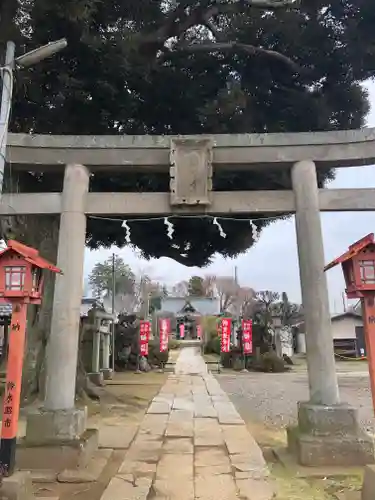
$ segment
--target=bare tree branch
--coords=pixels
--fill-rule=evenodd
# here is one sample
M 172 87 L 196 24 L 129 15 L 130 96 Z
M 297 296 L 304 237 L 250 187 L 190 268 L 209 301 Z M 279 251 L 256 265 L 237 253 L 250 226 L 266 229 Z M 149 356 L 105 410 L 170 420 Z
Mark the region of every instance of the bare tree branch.
M 223 35 L 211 19 L 221 14 L 241 13 L 241 9 L 248 7 L 253 7 L 267 9 L 272 9 L 291 6 L 297 6 L 298 0 L 237 0 L 236 2 L 230 1 L 223 1 L 214 3 L 210 6 L 204 7 L 200 5 L 189 10 L 187 2 L 180 3 L 178 7 L 167 15 L 165 23 L 156 31 L 140 38 L 140 44 L 147 47 L 147 51 L 156 55 L 161 51 L 165 54 L 161 56 L 162 61 L 168 53 L 175 52 L 224 52 L 240 50 L 252 56 L 266 56 L 280 61 L 289 67 L 293 72 L 300 73 L 298 65 L 286 56 L 276 51 L 264 49 L 263 48 L 232 41 L 225 41 Z M 218 43 L 207 43 L 177 46 L 172 52 L 165 44 L 167 40 L 175 38 L 179 39 L 190 29 L 198 25 L 206 26 L 214 36 Z
M 245 0 L 245 3 L 252 7 L 265 8 L 265 9 L 284 8 L 290 6 L 294 6 L 295 8 L 299 4 L 299 0 Z
M 209 18 L 206 17 L 208 16 L 204 16 L 204 24 L 207 28 L 210 31 L 217 41 L 224 41 L 223 35 L 220 31 Z
M 211 43 L 199 43 L 188 45 L 181 45 L 174 51 L 183 52 L 219 52 L 242 51 L 247 53 L 252 56 L 266 56 L 278 60 L 288 66 L 294 72 L 300 72 L 301 68 L 293 61 L 288 57 L 276 51 L 261 48 L 237 42 L 213 42 Z

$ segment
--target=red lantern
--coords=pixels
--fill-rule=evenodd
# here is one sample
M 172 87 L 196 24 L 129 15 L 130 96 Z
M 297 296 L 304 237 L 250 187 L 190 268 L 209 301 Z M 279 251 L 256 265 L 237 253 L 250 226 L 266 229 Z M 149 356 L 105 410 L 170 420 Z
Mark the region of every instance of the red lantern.
M 7 371 L 5 393 L 3 403 L 3 416 L 1 434 L 0 459 L 0 467 L 3 475 L 10 475 L 14 472 L 21 389 L 23 359 L 25 344 L 27 309 L 27 304 L 41 304 L 43 281 L 43 270 L 48 270 L 58 273 L 62 273 L 58 268 L 39 256 L 39 251 L 13 240 L 9 240 L 7 248 L 0 253 L 0 302 L 12 302 L 12 316 L 10 330 Z
M 43 270 L 46 269 L 57 273 L 61 273 L 60 269 L 39 256 L 39 251 L 13 240 L 9 240 L 7 248 L 0 253 L 0 302 L 8 302 L 21 301 L 25 303 L 41 304 L 43 284 Z
M 375 411 L 375 247 L 374 234 L 372 233 L 366 236 L 349 247 L 348 251 L 330 263 L 325 267 L 325 271 L 341 264 L 346 284 L 346 293 L 348 298 L 360 298 L 361 300 L 366 347 L 368 362 L 374 411 Z
M 360 298 L 364 297 L 365 293 L 375 291 L 375 247 L 374 234 L 373 232 L 350 246 L 348 251 L 330 263 L 325 268 L 325 272 L 339 264 L 341 264 L 346 284 L 346 293 L 349 298 Z

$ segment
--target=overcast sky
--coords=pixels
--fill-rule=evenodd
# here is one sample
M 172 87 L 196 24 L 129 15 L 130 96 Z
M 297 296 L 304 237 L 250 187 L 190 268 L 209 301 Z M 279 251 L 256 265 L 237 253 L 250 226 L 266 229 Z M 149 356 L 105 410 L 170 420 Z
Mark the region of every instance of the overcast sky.
M 233 275 L 235 266 L 238 266 L 238 276 L 241 285 L 252 287 L 257 290 L 270 290 L 288 293 L 290 300 L 297 302 L 301 300 L 294 216 L 290 220 L 277 222 L 263 231 L 260 240 L 250 250 L 235 259 L 225 259 L 217 256 L 208 268 L 188 268 L 168 258 L 164 258 L 147 261 L 139 258 L 136 252 L 128 248 L 122 249 L 114 248 L 110 250 L 86 251 L 85 264 L 85 276 L 87 276 L 96 262 L 105 260 L 114 252 L 122 256 L 134 271 L 146 272 L 157 280 L 170 285 L 182 280 L 187 280 L 192 275 L 214 274 L 219 275 Z M 322 222 L 325 252 L 327 262 L 345 251 L 350 244 L 371 232 L 375 231 L 375 213 L 371 212 L 356 213 L 347 211 L 346 213 L 325 213 L 321 215 Z M 337 173 L 335 181 L 329 184 L 329 188 L 348 188 L 375 187 L 375 167 L 341 168 Z M 328 272 L 328 281 L 332 313 L 343 311 L 342 293 L 344 286 L 341 270 L 337 268 Z M 375 84 L 371 82 L 368 86 L 372 106 L 372 110 L 368 117 L 368 126 L 375 126 Z

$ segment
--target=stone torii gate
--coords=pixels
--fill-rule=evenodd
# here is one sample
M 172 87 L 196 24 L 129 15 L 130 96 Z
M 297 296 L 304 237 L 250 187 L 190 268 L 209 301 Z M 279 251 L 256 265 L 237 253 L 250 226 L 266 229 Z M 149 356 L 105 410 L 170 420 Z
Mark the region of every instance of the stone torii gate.
M 35 442 L 36 434 L 47 441 L 75 440 L 85 431 L 85 413 L 75 408 L 75 390 L 79 319 L 82 288 L 86 225 L 86 216 L 164 216 L 176 214 L 267 214 L 271 215 L 295 213 L 301 286 L 305 318 L 310 401 L 299 406 L 299 430 L 289 430 L 290 445 L 297 448 L 301 462 L 308 465 L 330 463 L 368 463 L 373 461 L 372 441 L 360 433 L 355 409 L 340 403 L 332 340 L 320 215 L 320 211 L 375 211 L 375 189 L 317 189 L 317 170 L 324 168 L 370 165 L 375 163 L 375 128 L 352 131 L 247 135 L 181 136 L 37 136 L 10 134 L 6 158 L 14 170 L 21 169 L 49 172 L 64 172 L 63 193 L 4 194 L 0 206 L 0 215 L 60 214 L 60 224 L 57 266 L 64 270 L 64 275 L 56 278 L 52 323 L 47 355 L 46 397 L 43 411 L 29 417 L 26 436 Z M 212 190 L 212 170 L 269 169 L 291 169 L 293 190 L 267 191 L 218 192 Z M 130 171 L 170 172 L 171 191 L 163 193 L 108 193 L 88 192 L 90 172 L 103 171 L 107 172 Z

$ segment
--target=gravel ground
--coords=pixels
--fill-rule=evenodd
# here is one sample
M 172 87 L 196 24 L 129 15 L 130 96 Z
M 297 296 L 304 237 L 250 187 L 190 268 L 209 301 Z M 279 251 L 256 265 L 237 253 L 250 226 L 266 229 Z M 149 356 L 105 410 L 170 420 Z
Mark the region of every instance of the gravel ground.
M 284 427 L 297 421 L 297 401 L 308 401 L 308 388 L 307 373 L 290 372 L 282 374 L 252 373 L 224 374 L 218 375 L 218 379 L 223 389 L 228 393 L 244 420 L 250 419 L 260 422 L 268 426 Z M 344 373 L 338 373 L 341 400 L 350 404 L 358 409 L 361 424 L 366 430 L 375 433 L 375 422 L 369 385 L 369 375 L 365 372 L 350 372 Z

